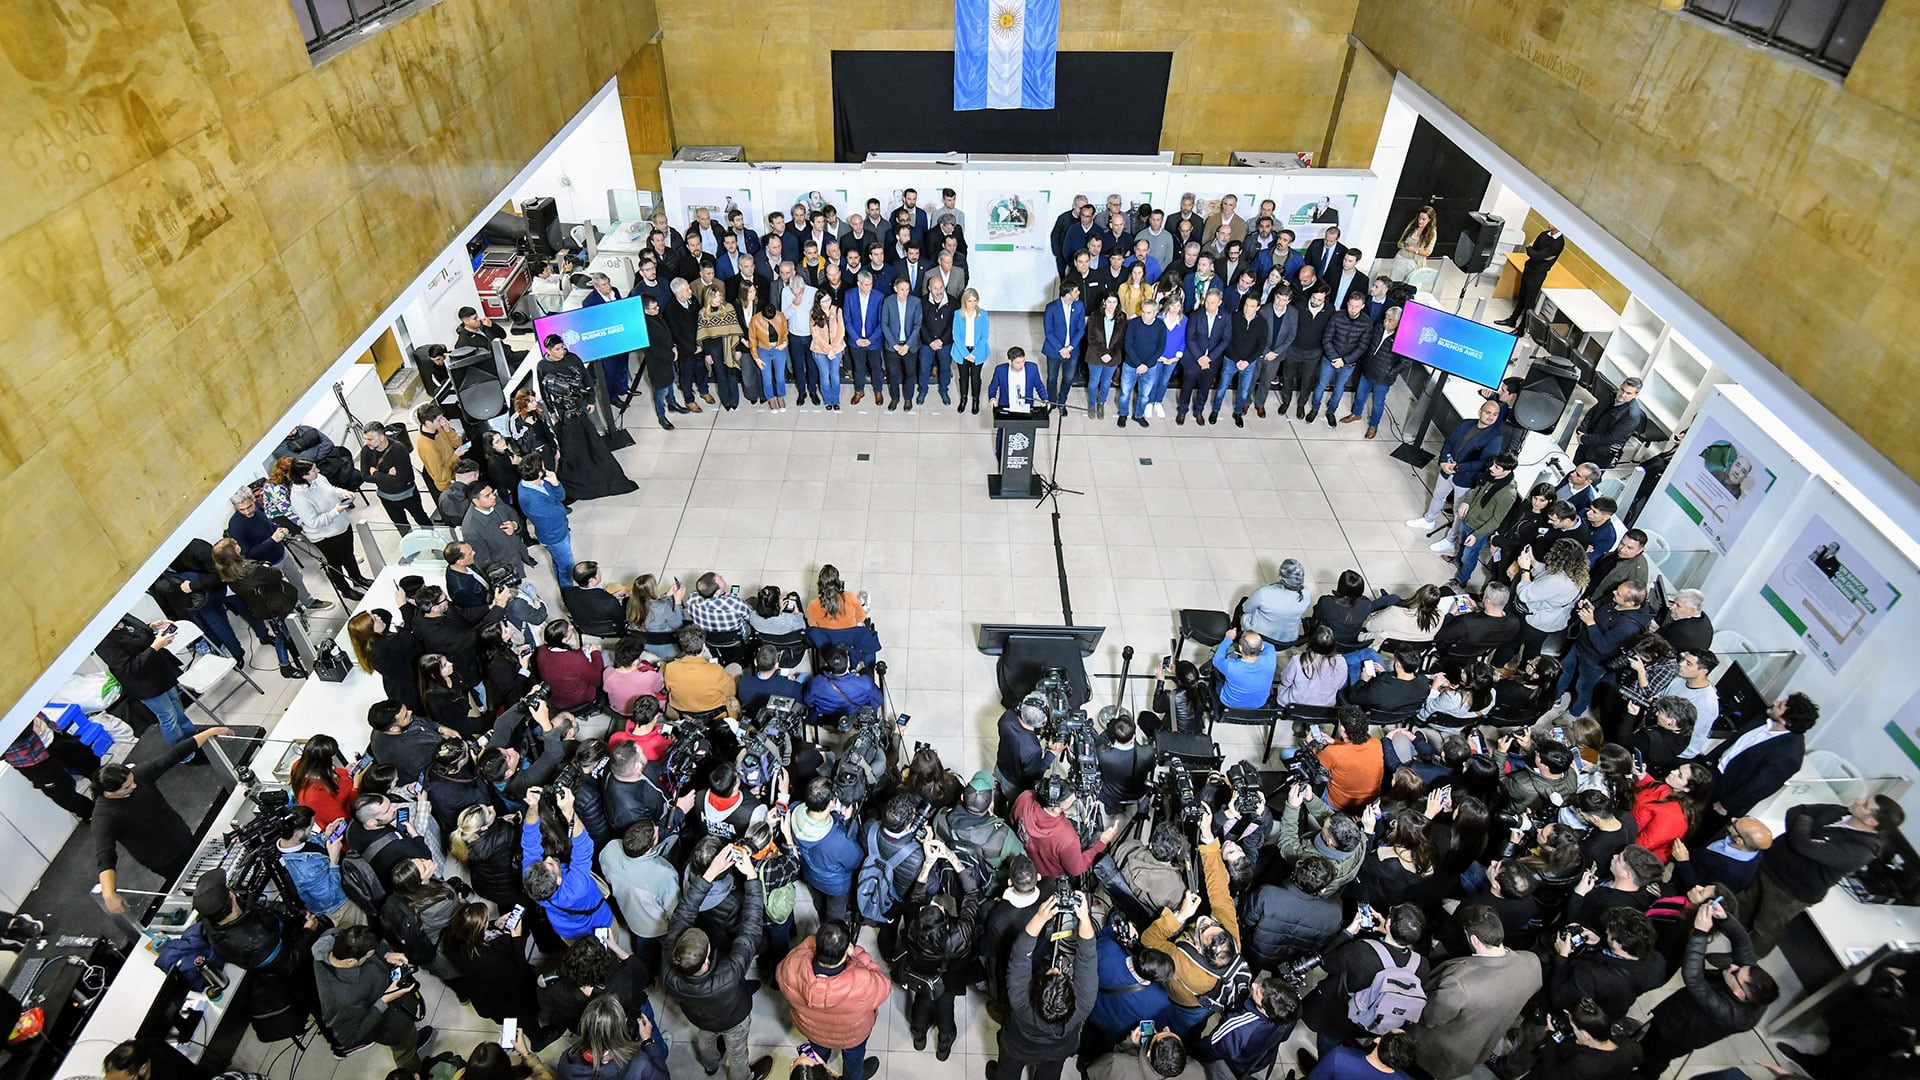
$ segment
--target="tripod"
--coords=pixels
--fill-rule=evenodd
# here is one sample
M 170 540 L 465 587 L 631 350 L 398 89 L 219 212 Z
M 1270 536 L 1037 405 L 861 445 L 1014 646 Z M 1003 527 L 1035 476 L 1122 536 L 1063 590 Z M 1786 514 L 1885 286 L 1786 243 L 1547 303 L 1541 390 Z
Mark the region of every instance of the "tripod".
M 1061 517 L 1058 499 L 1060 494 L 1085 495 L 1083 491 L 1062 487 L 1050 476 L 1035 469 L 1035 475 L 1041 493 L 1035 504 L 1036 509 L 1051 502 L 1051 525 L 1064 624 L 1071 626 L 1074 622 L 1068 585 L 1061 528 Z M 1060 448 L 1065 418 L 1071 411 L 1064 401 L 1059 404 L 1060 423 L 1054 425 L 1055 437 L 1052 463 L 1057 475 Z

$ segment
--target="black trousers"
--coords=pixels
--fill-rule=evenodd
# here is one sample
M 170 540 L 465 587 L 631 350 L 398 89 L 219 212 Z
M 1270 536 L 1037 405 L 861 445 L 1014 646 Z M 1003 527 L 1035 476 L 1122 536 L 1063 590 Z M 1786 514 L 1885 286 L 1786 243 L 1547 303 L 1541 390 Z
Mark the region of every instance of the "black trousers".
M 940 1039 L 950 1042 L 957 1037 L 953 982 L 950 978 L 943 980 L 943 992 L 937 996 L 916 992 L 910 993 L 909 1014 L 911 1031 L 924 1032 L 930 1027 L 935 1029 Z
M 1190 412 L 1205 413 L 1209 407 L 1209 399 L 1219 373 L 1215 367 L 1203 368 L 1181 364 L 1182 383 L 1177 398 L 1177 411 L 1182 417 Z
M 958 363 L 959 375 L 958 379 L 961 404 L 965 404 L 970 397 L 977 402 L 981 398 L 982 375 L 984 365 L 976 363 Z
M 432 524 L 423 506 L 419 490 L 416 488 L 402 499 L 389 499 L 383 493 L 376 496 L 388 517 L 397 527 L 399 532 L 404 535 L 411 531 L 408 522 L 409 516 L 423 528 L 431 528 Z
M 85 821 L 90 821 L 94 802 L 78 793 L 73 782 L 76 776 L 87 778 L 101 765 L 100 759 L 87 745 L 71 735 L 59 733 L 48 748 L 48 757 L 39 763 L 16 767 L 33 785 L 54 802 Z
M 885 369 L 881 348 L 849 345 L 846 352 L 850 360 L 851 376 L 855 392 L 864 392 L 870 382 L 876 395 L 881 393 L 885 376 Z
M 321 553 L 327 565 L 354 582 L 366 582 L 357 563 L 351 530 L 323 538 L 313 538 L 313 542 Z

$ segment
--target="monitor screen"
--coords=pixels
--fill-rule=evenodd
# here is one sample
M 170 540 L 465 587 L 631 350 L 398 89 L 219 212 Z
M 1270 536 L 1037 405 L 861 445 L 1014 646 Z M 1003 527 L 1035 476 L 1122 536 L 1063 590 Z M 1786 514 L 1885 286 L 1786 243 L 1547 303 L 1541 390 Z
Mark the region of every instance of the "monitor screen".
M 585 362 L 613 355 L 644 349 L 649 341 L 642 296 L 633 297 L 578 309 L 536 319 L 534 325 L 536 341 L 543 343 L 549 334 L 559 334 L 568 349 Z
M 1405 304 L 1392 349 L 1401 355 L 1488 388 L 1497 388 L 1505 373 L 1518 339 L 1507 332 L 1411 300 Z

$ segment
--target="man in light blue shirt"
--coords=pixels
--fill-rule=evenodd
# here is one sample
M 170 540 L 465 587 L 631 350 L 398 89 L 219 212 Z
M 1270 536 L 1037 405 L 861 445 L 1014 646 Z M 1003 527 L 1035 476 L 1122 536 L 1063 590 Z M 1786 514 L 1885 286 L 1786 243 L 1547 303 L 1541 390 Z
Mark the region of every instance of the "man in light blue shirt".
M 1264 708 L 1271 700 L 1278 655 L 1274 647 L 1262 639 L 1259 634 L 1248 630 L 1229 630 L 1215 651 L 1212 663 L 1223 679 L 1219 692 L 1219 702 L 1224 708 L 1255 709 Z

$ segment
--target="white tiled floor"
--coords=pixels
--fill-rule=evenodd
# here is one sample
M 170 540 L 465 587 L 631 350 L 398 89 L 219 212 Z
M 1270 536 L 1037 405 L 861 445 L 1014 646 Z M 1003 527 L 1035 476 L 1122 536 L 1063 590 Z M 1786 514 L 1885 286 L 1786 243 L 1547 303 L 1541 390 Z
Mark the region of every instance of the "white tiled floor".
M 642 406 L 627 415 L 636 444 L 618 455 L 641 489 L 630 496 L 580 504 L 573 511 L 576 558 L 599 560 L 608 581 L 648 571 L 692 580 L 713 569 L 749 593 L 768 582 L 809 595 L 820 564 L 836 564 L 852 589 L 868 591 L 896 709 L 912 714 L 911 736 L 932 743 L 962 775 L 991 764 L 998 705 L 994 661 L 974 649 L 974 631 L 982 622 L 1063 622 L 1049 508 L 988 499 L 985 480 L 994 463 L 987 416 L 959 415 L 934 397 L 910 414 L 861 405 L 834 414 L 803 407 L 778 416 L 751 407 L 676 417 L 677 431 L 661 431 Z M 1428 537 L 1401 524 L 1424 507 L 1426 479 L 1391 458 L 1393 428 L 1365 441 L 1362 427 L 1249 416 L 1247 428 L 1175 426 L 1170 418 L 1123 430 L 1075 412 L 1046 437 L 1039 467 L 1079 494 L 1059 498 L 1059 525 L 1074 622 L 1108 628 L 1088 672 L 1117 673 L 1122 645 L 1134 646 L 1136 674 L 1165 655 L 1182 607 L 1228 608 L 1290 556 L 1304 560 L 1315 588 L 1329 587 L 1346 568 L 1359 568 L 1373 587 L 1404 591 L 1452 570 L 1427 550 Z M 963 1042 L 946 1064 L 911 1050 L 901 998 L 883 1010 L 870 1046 L 889 1077 L 981 1077 L 992 1046 L 992 1021 L 967 997 L 958 1003 Z M 434 983 L 429 1018 L 443 1032 L 433 1048 L 464 1052 L 496 1031 Z M 798 1037 L 785 1027 L 784 1003 L 768 988 L 757 997 L 754 1053 L 773 1052 L 782 1076 Z M 385 1075 L 390 1058 L 377 1047 L 337 1064 L 321 1045 L 300 1067 L 300 1080 L 362 1080 Z M 1684 1068 L 1773 1060 L 1763 1041 L 1751 1035 L 1704 1051 Z M 673 1073 L 699 1077 L 678 1011 L 660 996 L 654 1004 L 674 1038 Z M 1036 352 L 1038 319 L 996 316 L 996 351 L 1019 343 Z M 235 699 L 234 712 L 267 716 L 292 689 L 271 675 L 268 698 Z M 1229 756 L 1257 754 L 1259 730 L 1220 728 L 1217 734 Z M 260 1069 L 272 1051 L 248 1039 L 236 1064 Z M 1109 681 L 1096 691 L 1096 705 L 1112 699 Z M 1406 413 L 1403 391 L 1392 401 L 1395 418 Z M 813 921 L 803 897 L 801 928 Z M 552 587 L 544 565 L 535 578 Z

